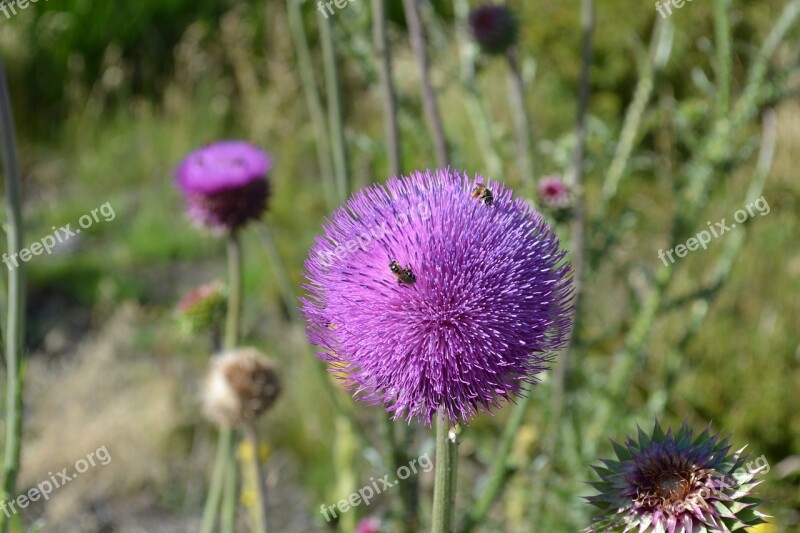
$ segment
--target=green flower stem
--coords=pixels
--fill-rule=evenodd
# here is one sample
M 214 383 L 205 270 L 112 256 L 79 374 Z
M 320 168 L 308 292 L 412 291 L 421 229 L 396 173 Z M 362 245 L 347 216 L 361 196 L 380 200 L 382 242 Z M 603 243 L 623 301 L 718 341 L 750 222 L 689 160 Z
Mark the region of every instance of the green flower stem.
M 228 307 L 224 343 L 224 349 L 229 350 L 233 349 L 238 345 L 241 316 L 242 302 L 242 251 L 239 231 L 234 231 L 228 236 L 227 245 L 228 269 L 229 278 L 228 289 L 229 294 L 228 301 Z
M 458 437 L 456 427 L 451 430 L 450 421 L 446 418 L 437 413 L 436 440 L 436 452 L 434 494 L 432 517 L 432 533 L 452 533 L 454 529 L 456 485 L 458 452 L 457 454 Z
M 256 494 L 255 502 L 251 507 L 253 526 L 253 533 L 267 533 L 268 528 L 267 499 L 267 490 L 265 477 L 259 456 L 259 442 L 256 430 L 254 424 L 248 424 L 245 428 L 245 435 L 251 449 L 250 462 L 252 489 Z
M 235 431 L 229 427 L 221 427 L 217 443 L 218 447 L 208 495 L 205 504 L 201 529 L 203 533 L 210 533 L 215 530 L 221 501 L 222 499 L 223 531 L 232 533 L 236 515 L 236 490 Z M 228 304 L 223 349 L 228 350 L 235 348 L 239 341 L 242 300 L 242 251 L 239 231 L 233 231 L 227 237 L 227 255 L 229 280 L 228 287 Z
M 6 394 L 5 432 L 6 434 L 3 467 L 3 500 L 7 501 L 14 498 L 20 462 L 23 414 L 24 363 L 21 358 L 24 347 L 25 321 L 25 291 L 24 262 L 20 261 L 18 266 L 8 272 L 8 297 L 7 324 L 5 350 L 7 387 Z M 4 67 L 0 62 L 0 120 L 3 168 L 6 196 L 6 206 L 8 215 L 7 230 L 8 254 L 12 257 L 20 252 L 23 237 L 22 228 L 20 173 L 17 157 L 13 112 Z M 0 531 L 6 532 L 9 521 L 5 514 L 0 514 Z
M 232 438 L 232 430 L 226 427 L 220 429 L 217 447 L 217 450 L 211 482 L 204 510 L 201 531 L 203 533 L 213 533 L 215 530 L 217 515 L 222 497 L 223 485 L 225 474 L 227 451 L 230 447 L 229 443 Z
M 493 504 L 501 494 L 507 482 L 513 473 L 513 469 L 509 466 L 509 456 L 516 436 L 524 420 L 527 407 L 530 403 L 531 391 L 527 389 L 522 392 L 523 396 L 514 407 L 511 415 L 504 429 L 493 463 L 489 480 L 480 497 L 467 516 L 464 524 L 459 531 L 463 533 L 469 533 L 484 522 Z
M 224 484 L 222 507 L 222 518 L 221 531 L 224 533 L 234 533 L 236 530 L 236 512 L 238 504 L 238 476 L 237 463 L 235 454 L 236 432 L 232 430 L 233 434 L 230 441 L 230 445 L 226 450 L 226 462 Z
M 315 145 L 318 164 L 322 178 L 323 190 L 327 205 L 330 210 L 335 209 L 340 203 L 337 197 L 335 180 L 331 157 L 331 152 L 324 110 L 314 74 L 314 68 L 305 30 L 302 19 L 301 0 L 287 0 L 287 9 L 288 25 L 296 53 L 302 90 L 304 95 L 315 137 Z
M 321 41 L 328 111 L 328 121 L 330 137 L 332 142 L 331 148 L 338 199 L 339 203 L 343 202 L 349 193 L 348 177 L 349 173 L 341 100 L 341 96 L 335 50 L 330 19 L 323 17 L 317 17 L 319 23 L 320 41 Z
M 275 239 L 270 227 L 266 224 L 259 224 L 259 230 L 266 253 L 271 264 L 284 306 L 292 321 L 301 323 L 301 318 L 297 308 L 298 300 L 294 292 L 288 273 L 279 253 Z

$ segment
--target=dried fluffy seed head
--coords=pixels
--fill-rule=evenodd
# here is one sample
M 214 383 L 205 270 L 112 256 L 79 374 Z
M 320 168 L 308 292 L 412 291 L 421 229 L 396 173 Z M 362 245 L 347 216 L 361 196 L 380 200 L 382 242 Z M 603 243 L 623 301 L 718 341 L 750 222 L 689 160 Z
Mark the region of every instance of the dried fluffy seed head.
M 517 396 L 526 382 L 536 382 L 538 373 L 547 369 L 553 352 L 559 349 L 572 323 L 571 272 L 558 238 L 539 214 L 501 185 L 440 169 L 397 179 L 359 191 L 331 217 L 306 260 L 308 298 L 303 302 L 310 340 L 325 351 L 319 353 L 346 381 L 359 400 L 385 405 L 395 417 L 418 418 L 429 424 L 436 412 L 454 422 L 471 418 Z M 477 183 L 492 191 L 491 205 L 472 197 Z M 414 281 L 399 279 L 390 267 L 391 260 L 413 273 Z
M 250 348 L 241 348 L 215 357 L 211 362 L 212 366 L 204 389 L 204 409 L 207 416 L 212 420 L 222 425 L 234 426 L 255 421 L 259 416 L 273 405 L 281 390 L 281 384 L 277 373 L 271 361 L 266 358 L 257 350 Z
M 244 141 L 223 141 L 209 145 L 190 154 L 181 162 L 176 171 L 176 183 L 183 194 L 189 218 L 198 225 L 207 227 L 218 233 L 235 231 L 249 221 L 259 219 L 266 207 L 270 191 L 267 174 L 271 167 L 271 159 L 264 151 Z
M 586 531 L 596 533 L 629 531 L 671 533 L 729 532 L 764 522 L 762 514 L 754 509 L 761 502 L 749 494 L 757 483 L 752 480 L 756 472 L 739 473 L 747 458 L 739 450 L 729 455 L 729 437 L 721 441 L 707 429 L 695 438 L 685 423 L 675 435 L 670 430 L 665 434 L 657 422 L 650 438 L 640 428 L 637 441 L 629 438 L 624 447 L 612 441 L 618 460 L 603 460 L 603 466 L 594 467 L 602 480 L 592 484 L 600 493 L 587 499 L 600 510 Z
M 492 55 L 502 54 L 517 41 L 519 29 L 515 14 L 508 8 L 502 5 L 484 5 L 473 10 L 469 16 L 469 26 L 472 35 L 484 53 Z

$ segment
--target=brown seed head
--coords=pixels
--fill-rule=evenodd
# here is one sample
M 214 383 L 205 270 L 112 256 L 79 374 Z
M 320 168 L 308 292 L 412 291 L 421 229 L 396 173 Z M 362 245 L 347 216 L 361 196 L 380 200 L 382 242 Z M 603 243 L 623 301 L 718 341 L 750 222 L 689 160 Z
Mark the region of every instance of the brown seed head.
M 207 416 L 212 420 L 222 425 L 234 426 L 253 422 L 273 405 L 281 390 L 281 383 L 273 363 L 257 350 L 252 348 L 239 348 L 214 357 L 204 392 L 204 409 Z

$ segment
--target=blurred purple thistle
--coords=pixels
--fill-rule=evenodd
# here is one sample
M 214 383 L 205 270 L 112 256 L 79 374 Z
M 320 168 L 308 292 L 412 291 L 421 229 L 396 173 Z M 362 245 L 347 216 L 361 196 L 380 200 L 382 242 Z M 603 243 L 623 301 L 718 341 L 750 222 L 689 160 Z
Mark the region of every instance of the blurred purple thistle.
M 191 153 L 182 161 L 176 170 L 176 184 L 183 194 L 189 218 L 198 225 L 207 227 L 218 233 L 234 232 L 251 220 L 258 220 L 266 207 L 270 191 L 267 174 L 272 165 L 271 159 L 264 151 L 249 143 L 242 141 L 221 141 L 206 146 Z
M 518 21 L 513 11 L 502 5 L 494 5 L 490 4 L 481 6 L 470 12 L 469 19 L 469 26 L 471 34 L 478 44 L 483 52 L 490 55 L 496 55 L 504 53 L 517 42 L 519 31 Z
M 306 262 L 308 298 L 302 301 L 310 340 L 325 351 L 317 354 L 339 372 L 359 400 L 385 405 L 395 418 L 420 418 L 428 425 L 437 411 L 452 422 L 469 419 L 519 395 L 525 383 L 536 383 L 536 374 L 547 369 L 552 353 L 560 348 L 572 323 L 572 274 L 557 236 L 540 215 L 501 184 L 444 169 L 389 180 L 386 186 L 374 185 L 357 193 L 325 223 L 324 236 L 317 239 Z M 479 183 L 491 191 L 493 200 L 490 204 L 474 193 Z M 392 260 L 408 271 L 398 274 L 389 267 Z
M 602 460 L 603 466 L 594 467 L 601 478 L 601 482 L 591 483 L 600 493 L 587 499 L 601 510 L 586 532 L 658 531 L 672 533 L 693 533 L 699 531 L 728 532 L 765 522 L 754 508 L 760 501 L 748 494 L 757 483 L 752 481 L 756 472 L 740 473 L 746 459 L 741 449 L 729 455 L 729 437 L 719 441 L 719 434 L 711 435 L 707 429 L 695 438 L 686 423 L 674 435 L 671 429 L 665 434 L 657 421 L 652 436 L 648 436 L 639 428 L 638 441 L 629 438 L 624 447 L 612 441 L 618 460 Z

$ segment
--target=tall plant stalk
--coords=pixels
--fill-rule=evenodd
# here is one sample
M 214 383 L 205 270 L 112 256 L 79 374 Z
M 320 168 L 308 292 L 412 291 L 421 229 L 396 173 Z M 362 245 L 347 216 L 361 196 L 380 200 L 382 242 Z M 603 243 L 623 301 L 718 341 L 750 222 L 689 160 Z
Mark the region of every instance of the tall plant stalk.
M 401 176 L 401 162 L 402 158 L 397 115 L 397 101 L 392 74 L 392 62 L 391 49 L 388 41 L 386 17 L 386 0 L 372 0 L 373 42 L 383 95 L 386 136 L 386 150 L 388 155 L 390 172 L 391 176 Z
M 524 185 L 529 191 L 533 191 L 535 180 L 535 172 L 533 150 L 533 126 L 527 106 L 525 96 L 526 89 L 521 66 L 519 60 L 519 53 L 516 46 L 508 48 L 505 56 L 508 63 L 510 72 L 511 100 L 513 107 L 512 113 L 515 123 L 517 139 L 517 155 Z
M 337 193 L 339 203 L 343 202 L 349 193 L 348 178 L 349 174 L 347 153 L 343 119 L 342 103 L 335 49 L 330 18 L 318 17 L 324 69 L 328 114 L 329 130 Z
M 438 106 L 430 75 L 430 67 L 427 52 L 427 42 L 424 32 L 417 0 L 403 0 L 410 40 L 420 71 L 423 102 L 426 118 L 435 148 L 435 152 L 438 165 L 443 168 L 449 165 L 449 158 L 446 140 Z
M 434 493 L 432 516 L 432 533 L 450 533 L 454 532 L 456 486 L 458 453 L 457 448 L 457 436 L 456 429 L 451 429 L 449 419 L 437 413 L 436 432 L 436 447 Z
M 576 125 L 576 144 L 573 152 L 572 161 L 566 180 L 574 192 L 575 196 L 571 226 L 571 239 L 573 276 L 575 292 L 574 301 L 576 319 L 565 346 L 560 355 L 554 372 L 553 389 L 549 419 L 549 430 L 546 434 L 542 451 L 549 460 L 537 474 L 533 489 L 532 522 L 537 524 L 545 502 L 545 498 L 549 476 L 559 446 L 567 380 L 578 321 L 580 301 L 585 260 L 585 210 L 583 189 L 587 135 L 587 121 L 590 93 L 590 74 L 593 57 L 593 37 L 595 26 L 595 9 L 594 0 L 582 0 L 582 54 L 578 109 Z
M 312 59 L 303 22 L 300 4 L 300 0 L 287 0 L 287 10 L 288 24 L 296 54 L 301 86 L 315 136 L 315 145 L 317 160 L 322 179 L 322 184 L 327 206 L 331 210 L 336 208 L 339 204 L 336 191 L 336 185 L 332 163 L 330 146 L 324 110 L 316 81 Z
M 236 503 L 236 489 L 235 432 L 230 426 L 221 426 L 217 445 L 218 447 L 209 491 L 205 505 L 201 529 L 202 533 L 210 533 L 215 531 L 220 509 L 222 505 L 222 531 L 232 533 L 235 521 Z M 223 349 L 230 350 L 238 346 L 240 329 L 242 302 L 242 250 L 239 230 L 234 230 L 227 236 L 228 302 Z
M 499 153 L 498 141 L 494 125 L 489 116 L 485 100 L 479 92 L 475 81 L 475 64 L 474 49 L 468 36 L 467 26 L 470 7 L 468 0 L 453 0 L 453 7 L 457 28 L 456 33 L 459 51 L 461 67 L 461 83 L 464 93 L 464 101 L 466 110 L 472 123 L 477 145 L 482 152 L 485 166 L 489 176 L 496 177 L 504 175 L 504 168 L 502 159 Z
M 8 501 L 14 497 L 20 465 L 21 444 L 23 421 L 23 401 L 24 365 L 22 360 L 24 347 L 25 323 L 25 292 L 24 261 L 19 261 L 18 266 L 10 270 L 8 276 L 8 299 L 5 353 L 7 376 L 5 427 L 6 438 L 3 466 L 3 500 Z M 6 194 L 6 206 L 8 215 L 7 230 L 8 255 L 12 257 L 16 256 L 22 247 L 23 227 L 21 204 L 20 170 L 17 157 L 14 119 L 4 65 L 0 61 L 0 120 L 4 182 Z M 3 512 L 0 516 L 0 531 L 4 533 L 8 529 L 9 519 Z

